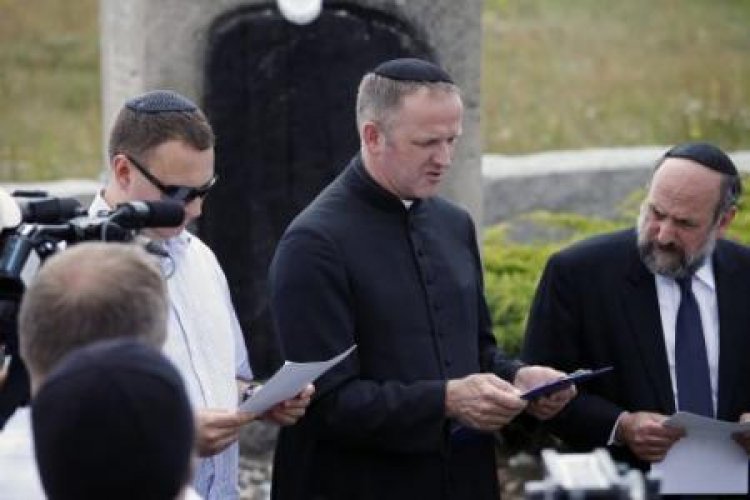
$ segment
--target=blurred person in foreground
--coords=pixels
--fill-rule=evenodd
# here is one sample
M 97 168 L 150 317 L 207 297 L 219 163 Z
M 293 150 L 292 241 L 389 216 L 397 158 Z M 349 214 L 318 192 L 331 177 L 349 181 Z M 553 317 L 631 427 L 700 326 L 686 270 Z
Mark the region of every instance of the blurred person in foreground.
M 564 375 L 546 367 L 528 366 L 507 357 L 496 345 L 483 292 L 482 271 L 473 222 L 467 212 L 434 194 L 451 163 L 462 129 L 463 105 L 459 90 L 444 69 L 417 58 L 387 61 L 362 78 L 357 101 L 357 124 L 361 142 L 360 155 L 290 224 L 277 249 L 270 272 L 272 314 L 287 355 L 298 361 L 326 359 L 357 343 L 355 352 L 316 382 L 316 398 L 299 424 L 280 430 L 273 473 L 272 499 L 498 499 L 498 486 L 493 431 L 501 428 L 525 409 L 545 419 L 559 411 L 575 392 L 571 387 L 527 406 L 520 391 Z
M 35 453 L 43 487 L 49 500 L 107 499 L 112 500 L 183 500 L 191 482 L 191 464 L 193 459 L 194 429 L 192 410 L 180 375 L 169 361 L 152 347 L 130 339 L 117 339 L 97 343 L 76 349 L 56 365 L 34 396 L 32 404 L 32 419 Z
M 230 500 L 238 498 L 239 431 L 241 427 L 260 416 L 237 411 L 238 402 L 252 377 L 243 336 L 232 304 L 226 279 L 212 251 L 186 228 L 201 215 L 203 200 L 217 180 L 214 170 L 214 133 L 204 114 L 192 101 L 172 91 L 157 90 L 129 99 L 118 113 L 111 131 L 108 149 L 110 171 L 108 183 L 91 205 L 90 212 L 108 210 L 121 203 L 139 200 L 171 200 L 184 204 L 185 218 L 179 227 L 148 229 L 143 232 L 160 246 L 164 256 L 162 263 L 167 279 L 169 302 L 168 332 L 164 352 L 180 371 L 196 414 L 199 460 L 195 475 L 194 485 L 199 494 L 210 500 Z M 310 385 L 299 395 L 272 408 L 261 417 L 282 425 L 292 424 L 303 414 L 313 390 Z
M 643 469 L 663 459 L 674 443 L 684 435 L 683 430 L 663 425 L 665 418 L 680 410 L 729 421 L 750 420 L 750 363 L 746 362 L 750 347 L 750 306 L 750 249 L 723 238 L 736 214 L 742 183 L 733 161 L 715 145 L 704 143 L 687 143 L 670 148 L 656 164 L 636 227 L 587 239 L 555 254 L 548 261 L 534 299 L 521 357 L 527 362 L 544 363 L 562 370 L 614 366 L 613 372 L 583 386 L 575 400 L 548 424 L 566 443 L 581 451 L 609 445 L 614 457 Z M 750 433 L 735 436 L 737 443 L 750 453 Z
M 105 339 L 132 338 L 156 350 L 161 349 L 166 336 L 167 301 L 165 284 L 156 260 L 134 244 L 86 242 L 78 244 L 47 259 L 31 282 L 22 299 L 19 317 L 19 339 L 22 358 L 29 371 L 33 398 L 50 372 L 62 358 L 77 348 Z M 28 407 L 17 408 L 0 435 L 0 499 L 5 500 L 45 498 L 40 485 L 33 450 L 30 411 Z

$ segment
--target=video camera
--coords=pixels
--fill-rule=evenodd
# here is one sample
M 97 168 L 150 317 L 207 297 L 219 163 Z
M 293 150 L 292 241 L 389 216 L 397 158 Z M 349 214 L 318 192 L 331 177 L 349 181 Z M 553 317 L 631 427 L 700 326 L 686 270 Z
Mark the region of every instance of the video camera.
M 598 449 L 589 453 L 560 453 L 551 449 L 545 449 L 541 453 L 546 475 L 542 481 L 531 481 L 525 484 L 525 500 L 655 500 L 659 498 L 660 480 L 654 476 L 646 476 L 640 471 L 617 465 L 605 449 Z
M 0 387 L 0 428 L 17 407 L 26 403 L 29 396 L 28 376 L 18 354 L 17 318 L 20 301 L 28 283 L 45 259 L 71 245 L 86 241 L 108 241 L 127 242 L 135 239 L 140 229 L 154 227 L 178 227 L 184 220 L 184 208 L 181 203 L 170 201 L 133 201 L 118 205 L 112 210 L 90 216 L 76 199 L 53 197 L 42 191 L 17 191 L 10 195 L 0 188 L 0 347 L 3 352 L 0 358 L 0 371 L 7 355 L 11 362 L 4 382 Z M 154 245 L 144 244 L 147 251 L 158 253 Z
M 134 201 L 121 204 L 111 211 L 90 216 L 75 198 L 52 198 L 46 193 L 38 191 L 16 191 L 10 197 L 0 190 L 0 274 L 0 299 L 18 298 L 38 267 L 46 258 L 70 245 L 84 241 L 131 241 L 140 229 L 150 227 L 171 227 L 180 225 L 184 218 L 184 208 L 180 203 L 168 201 Z

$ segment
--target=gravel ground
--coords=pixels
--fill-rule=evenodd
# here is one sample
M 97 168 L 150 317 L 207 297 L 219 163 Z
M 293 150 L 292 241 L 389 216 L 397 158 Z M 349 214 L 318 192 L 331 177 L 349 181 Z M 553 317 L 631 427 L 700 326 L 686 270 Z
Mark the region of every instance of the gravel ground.
M 262 422 L 256 422 L 243 428 L 240 438 L 240 466 L 239 481 L 241 493 L 240 500 L 266 500 L 270 498 L 271 465 L 274 445 L 278 431 L 276 426 Z
M 266 457 L 241 457 L 240 462 L 240 477 L 239 481 L 241 493 L 240 500 L 265 500 L 270 499 L 271 461 L 270 456 Z

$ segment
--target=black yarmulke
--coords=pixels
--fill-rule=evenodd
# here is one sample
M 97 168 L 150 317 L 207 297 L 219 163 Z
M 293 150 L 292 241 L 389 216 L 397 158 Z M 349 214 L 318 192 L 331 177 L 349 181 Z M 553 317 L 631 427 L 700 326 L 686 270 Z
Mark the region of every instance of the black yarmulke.
M 126 102 L 125 106 L 134 112 L 147 113 L 176 112 L 195 112 L 198 108 L 194 103 L 185 97 L 175 92 L 167 90 L 156 90 L 136 97 Z
M 449 74 L 441 68 L 430 62 L 415 58 L 402 58 L 388 61 L 381 64 L 374 69 L 373 73 L 393 80 L 419 82 L 435 82 L 454 83 Z
M 675 146 L 665 153 L 664 158 L 682 158 L 691 160 L 700 164 L 714 171 L 733 176 L 738 176 L 738 170 L 730 158 L 721 150 L 717 147 L 711 144 L 698 142 L 699 143 L 688 143 Z
M 131 339 L 117 339 L 97 343 L 77 349 L 63 359 L 51 372 L 32 401 L 32 423 L 35 451 L 41 481 L 48 498 L 58 500 L 90 498 L 125 499 L 158 499 L 175 498 L 188 481 L 195 433 L 191 407 L 180 375 L 171 363 L 153 348 Z

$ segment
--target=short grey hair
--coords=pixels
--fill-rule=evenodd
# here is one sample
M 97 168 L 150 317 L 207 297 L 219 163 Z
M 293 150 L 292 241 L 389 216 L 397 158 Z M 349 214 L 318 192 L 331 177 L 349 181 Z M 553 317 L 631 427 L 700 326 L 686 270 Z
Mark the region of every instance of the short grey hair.
M 63 357 L 74 349 L 100 340 L 123 337 L 135 338 L 160 350 L 166 338 L 168 303 L 166 284 L 155 258 L 135 244 L 87 242 L 78 244 L 51 257 L 44 263 L 23 296 L 19 314 L 19 338 L 21 355 L 27 365 L 34 385 L 38 384 Z
M 358 89 L 356 108 L 356 116 L 357 124 L 359 131 L 366 121 L 373 121 L 380 124 L 387 131 L 391 127 L 393 115 L 400 107 L 405 97 L 415 93 L 423 88 L 439 91 L 457 93 L 460 97 L 460 89 L 455 84 L 447 82 L 420 82 L 395 80 L 372 73 L 368 73 L 362 80 Z

